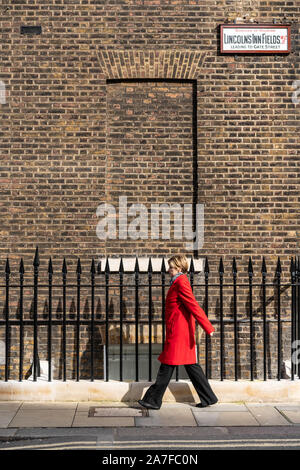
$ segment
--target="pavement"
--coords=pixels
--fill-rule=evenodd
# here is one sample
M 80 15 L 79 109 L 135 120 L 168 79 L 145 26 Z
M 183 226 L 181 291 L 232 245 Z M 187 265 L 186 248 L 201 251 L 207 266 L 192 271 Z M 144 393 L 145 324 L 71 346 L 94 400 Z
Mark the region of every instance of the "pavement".
M 0 406 L 0 450 L 28 448 L 47 449 L 83 448 L 110 449 L 165 448 L 173 449 L 202 448 L 235 448 L 251 446 L 269 448 L 287 448 L 300 449 L 300 402 L 280 403 L 266 403 L 244 402 L 218 403 L 205 408 L 197 408 L 195 403 L 163 403 L 160 410 L 149 410 L 142 407 L 136 402 L 39 402 L 1 401 Z

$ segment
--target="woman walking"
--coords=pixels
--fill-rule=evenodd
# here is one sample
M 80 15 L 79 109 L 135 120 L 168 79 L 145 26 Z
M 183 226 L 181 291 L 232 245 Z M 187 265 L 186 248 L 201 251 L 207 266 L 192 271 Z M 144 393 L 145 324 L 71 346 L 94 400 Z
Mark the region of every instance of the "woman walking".
M 195 317 L 206 333 L 212 336 L 215 330 L 203 310 L 197 302 L 194 295 L 188 278 L 186 274 L 188 270 L 188 263 L 185 255 L 172 256 L 168 261 L 169 267 L 169 273 L 171 277 L 169 290 L 166 297 L 165 311 L 166 331 L 166 336 L 164 348 L 158 359 L 161 363 L 158 372 L 156 382 L 149 387 L 144 396 L 138 403 L 144 407 L 152 409 L 160 409 L 162 402 L 162 398 L 172 376 L 175 365 L 184 365 L 187 373 L 200 398 L 200 403 L 195 406 L 200 407 L 205 407 L 217 403 L 218 400 L 200 366 L 196 361 L 195 342 Z

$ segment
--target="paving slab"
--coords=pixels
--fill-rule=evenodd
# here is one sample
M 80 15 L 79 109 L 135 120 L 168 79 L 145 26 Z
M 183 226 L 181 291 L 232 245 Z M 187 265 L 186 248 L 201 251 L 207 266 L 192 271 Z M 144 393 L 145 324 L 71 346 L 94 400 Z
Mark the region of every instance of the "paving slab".
M 274 406 L 279 410 L 285 410 L 296 411 L 300 410 L 300 405 L 290 404 L 276 404 L 272 405 Z
M 21 401 L 17 402 L 13 402 L 9 401 L 3 402 L 4 401 L 0 402 L 0 413 L 3 411 L 17 411 L 20 407 L 22 404 L 22 402 Z
M 205 411 L 200 409 L 200 411 L 193 411 L 194 416 L 198 426 L 260 426 L 259 422 L 248 412 L 242 411 L 243 412 L 238 411 L 234 412 L 226 411 L 217 411 L 211 412 Z
M 75 412 L 73 409 L 69 410 L 63 409 L 56 412 L 48 409 L 49 410 L 20 410 L 14 417 L 10 422 L 8 427 L 71 427 Z
M 161 410 L 164 409 L 170 408 L 171 409 L 189 409 L 193 406 L 196 407 L 196 403 L 184 402 L 169 403 L 163 402 L 162 405 Z
M 251 413 L 261 425 L 265 426 L 274 425 L 272 426 L 288 425 L 292 424 L 273 406 L 262 404 L 253 405 L 248 403 L 247 407 Z
M 0 414 L 0 428 L 7 428 L 10 423 L 14 418 L 17 412 L 17 410 L 9 410 L 7 411 L 1 411 Z
M 58 410 L 58 411 L 66 409 L 68 410 L 70 409 L 75 410 L 77 407 L 77 402 L 23 402 L 21 408 L 21 410 Z
M 131 426 L 135 426 L 134 417 L 121 416 L 115 417 L 110 416 L 92 417 L 88 416 L 88 412 L 77 412 L 73 422 L 72 427 L 108 427 Z
M 295 424 L 300 424 L 300 411 L 299 409 L 295 410 L 287 409 L 281 409 L 281 413 L 285 416 L 290 423 Z
M 149 409 L 148 411 L 149 417 L 135 417 L 135 422 L 137 427 L 144 426 L 196 426 L 197 424 L 189 405 L 180 404 L 179 406 L 175 404 L 170 404 L 163 406 L 158 410 L 153 410 Z
M 217 403 L 216 404 L 203 408 L 199 408 L 194 405 L 190 407 L 196 411 L 214 412 L 219 411 L 237 412 L 238 411 L 243 412 L 243 411 L 247 412 L 248 410 L 245 404 L 219 403 L 221 404 Z

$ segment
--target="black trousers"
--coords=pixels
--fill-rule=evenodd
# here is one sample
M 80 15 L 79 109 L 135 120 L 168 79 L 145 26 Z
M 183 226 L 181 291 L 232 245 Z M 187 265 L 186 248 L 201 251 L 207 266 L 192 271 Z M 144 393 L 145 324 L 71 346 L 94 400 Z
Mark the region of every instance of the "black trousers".
M 218 400 L 211 387 L 201 367 L 198 363 L 193 364 L 186 364 L 184 366 L 189 377 L 199 396 L 200 400 L 203 405 L 208 405 L 217 402 Z M 149 387 L 144 395 L 143 400 L 155 405 L 161 407 L 162 403 L 162 399 L 166 389 L 171 379 L 175 365 L 172 365 L 161 363 L 157 376 L 156 382 Z

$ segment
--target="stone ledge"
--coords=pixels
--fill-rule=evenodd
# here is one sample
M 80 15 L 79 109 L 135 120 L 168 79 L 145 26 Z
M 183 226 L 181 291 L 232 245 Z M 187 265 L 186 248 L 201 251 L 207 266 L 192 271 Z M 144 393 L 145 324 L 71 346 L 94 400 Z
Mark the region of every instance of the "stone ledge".
M 89 381 L 84 380 L 76 381 L 55 381 L 50 382 L 43 380 L 19 382 L 13 380 L 0 383 L 0 401 L 88 401 L 133 402 L 141 398 L 146 390 L 154 382 L 122 382 L 111 380 L 107 382 L 101 380 Z M 232 380 L 209 380 L 210 385 L 217 396 L 220 403 L 242 401 L 283 403 L 290 402 L 300 402 L 300 380 L 281 379 L 283 380 L 270 380 L 266 381 L 258 380 L 253 381 L 243 380 L 236 381 Z M 180 402 L 199 402 L 199 398 L 190 380 L 181 380 L 177 382 L 172 379 L 164 395 L 163 401 L 171 403 Z

